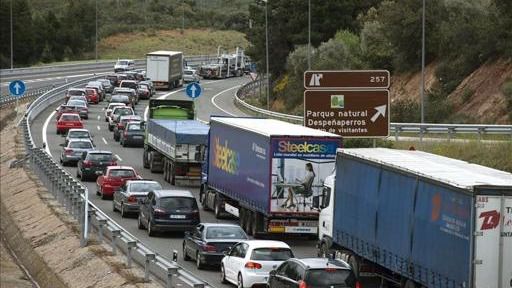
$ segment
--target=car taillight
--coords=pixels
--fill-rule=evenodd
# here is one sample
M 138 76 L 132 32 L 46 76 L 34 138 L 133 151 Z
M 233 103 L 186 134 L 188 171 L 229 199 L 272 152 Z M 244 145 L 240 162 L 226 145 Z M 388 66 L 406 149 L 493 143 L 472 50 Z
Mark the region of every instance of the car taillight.
M 69 155 L 73 153 L 73 150 L 68 148 L 65 148 L 64 153 L 65 155 Z
M 92 162 L 88 160 L 85 160 L 83 163 L 83 167 L 90 168 L 88 167 L 92 167 Z
M 137 198 L 134 196 L 129 196 L 127 200 L 128 202 L 132 203 L 137 202 Z
M 207 245 L 203 245 L 202 247 L 205 252 L 216 252 L 216 248 L 215 246 L 206 244 Z
M 301 280 L 300 282 L 299 280 L 299 288 L 307 288 L 307 285 L 305 281 Z
M 119 129 L 123 128 L 123 124 L 122 126 L 120 121 L 118 124 L 117 122 L 117 129 Z
M 355 288 L 362 288 L 362 286 L 359 281 L 356 281 L 356 283 Z
M 250 261 L 245 264 L 245 268 L 250 269 L 261 269 L 262 267 L 263 266 L 259 263 L 253 262 Z

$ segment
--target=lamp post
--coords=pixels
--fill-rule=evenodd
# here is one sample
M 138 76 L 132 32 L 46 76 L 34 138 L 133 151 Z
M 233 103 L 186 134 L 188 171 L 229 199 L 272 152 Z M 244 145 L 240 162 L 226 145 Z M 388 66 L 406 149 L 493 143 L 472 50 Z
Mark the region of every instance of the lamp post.
M 424 121 L 424 96 L 425 86 L 424 88 L 425 82 L 425 29 L 425 0 L 423 0 L 422 15 L 422 46 L 421 63 L 422 67 L 421 78 L 420 99 L 421 103 L 420 102 L 421 112 L 421 122 L 423 125 Z M 420 130 L 420 142 L 422 141 L 423 131 L 421 127 Z
M 12 9 L 12 4 L 13 0 L 11 0 L 10 3 L 10 53 L 11 55 L 10 60 L 11 71 L 13 68 L 13 26 Z
M 311 0 L 308 0 L 308 70 L 312 69 L 311 68 Z
M 95 59 L 96 63 L 98 60 L 98 53 L 97 49 L 98 43 L 98 4 L 97 6 L 98 2 L 99 1 L 95 0 Z
M 265 24 L 266 44 L 266 67 L 267 87 L 267 110 L 270 110 L 270 86 L 269 67 L 269 54 L 268 50 L 269 46 L 268 41 L 268 0 L 263 0 L 265 3 Z

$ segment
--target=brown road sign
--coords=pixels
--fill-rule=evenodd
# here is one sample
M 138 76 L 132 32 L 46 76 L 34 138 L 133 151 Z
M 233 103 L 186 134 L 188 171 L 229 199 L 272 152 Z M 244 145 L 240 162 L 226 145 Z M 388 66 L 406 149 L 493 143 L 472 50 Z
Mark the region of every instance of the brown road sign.
M 380 88 L 385 89 L 390 87 L 390 76 L 389 71 L 385 70 L 342 70 L 340 71 L 306 71 L 304 74 L 304 87 L 308 89 L 369 89 Z
M 344 137 L 362 138 L 385 137 L 389 136 L 389 90 L 366 90 L 362 91 L 348 90 L 308 90 L 304 92 L 304 126 L 325 131 L 340 135 Z

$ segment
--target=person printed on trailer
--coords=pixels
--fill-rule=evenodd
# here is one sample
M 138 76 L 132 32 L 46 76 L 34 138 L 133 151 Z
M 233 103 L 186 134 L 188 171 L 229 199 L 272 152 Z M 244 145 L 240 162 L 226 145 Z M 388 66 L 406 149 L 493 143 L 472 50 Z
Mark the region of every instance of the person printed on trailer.
M 281 206 L 281 208 L 292 208 L 296 207 L 295 203 L 294 202 L 294 193 L 300 193 L 298 194 L 304 193 L 307 188 L 308 183 L 310 183 L 312 179 L 316 176 L 311 163 L 306 163 L 305 167 L 306 171 L 306 173 L 303 179 L 302 180 L 298 179 L 296 179 L 301 185 L 293 188 L 291 187 L 288 188 L 288 195 L 286 200 Z M 286 207 L 286 206 L 289 201 L 290 205 Z

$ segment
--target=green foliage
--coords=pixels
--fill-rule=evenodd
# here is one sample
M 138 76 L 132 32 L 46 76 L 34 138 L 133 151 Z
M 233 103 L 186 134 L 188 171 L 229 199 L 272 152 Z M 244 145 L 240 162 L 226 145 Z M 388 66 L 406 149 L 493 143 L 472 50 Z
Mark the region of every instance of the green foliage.
M 445 123 L 449 118 L 452 114 L 453 109 L 452 104 L 448 101 L 447 97 L 448 95 L 441 89 L 435 87 L 429 91 L 426 95 L 425 108 L 425 121 L 428 123 Z
M 391 122 L 408 123 L 419 123 L 421 119 L 420 118 L 420 107 L 419 103 L 409 98 L 399 99 L 392 102 L 390 106 L 390 112 Z
M 343 139 L 343 147 L 346 148 L 367 148 L 374 147 L 374 141 L 373 139 L 363 138 L 345 138 L 347 139 Z M 377 139 L 375 141 L 375 147 L 393 148 L 393 143 L 392 141 Z
M 506 101 L 507 108 L 509 112 L 508 116 L 511 121 L 512 121 L 512 80 L 507 80 L 502 86 L 502 90 L 505 97 Z

